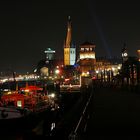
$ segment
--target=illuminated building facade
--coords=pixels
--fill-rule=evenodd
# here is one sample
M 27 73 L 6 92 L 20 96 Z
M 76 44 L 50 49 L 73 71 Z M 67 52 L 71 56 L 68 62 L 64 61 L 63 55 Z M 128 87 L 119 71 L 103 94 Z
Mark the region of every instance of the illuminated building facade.
M 121 60 L 116 58 L 109 59 L 105 58 L 96 58 L 95 71 L 95 75 L 97 79 L 101 79 L 103 81 L 112 81 L 115 75 L 116 77 L 119 73 L 120 75 L 121 66 L 122 68 Z
M 95 44 L 89 43 L 90 42 L 86 42 L 82 44 L 81 43 L 80 48 L 79 58 L 78 62 L 80 66 L 81 72 L 86 73 L 84 74 L 91 72 L 95 70 L 95 65 L 96 61 L 95 54 Z
M 95 57 L 95 44 L 89 43 L 90 42 L 86 42 L 80 45 L 80 49 L 79 58 L 77 62 L 79 65 L 82 76 L 91 76 L 96 78 L 97 79 L 101 79 L 103 81 L 111 81 L 115 75 L 119 74 L 119 73 L 122 66 L 121 61 L 120 59 L 116 59 L 98 58 Z
M 131 85 L 135 86 L 140 84 L 140 60 L 139 62 L 140 58 L 140 50 L 137 50 L 138 57 L 131 57 L 133 56 L 129 57 L 131 56 L 128 57 L 128 55 L 126 49 L 123 49 L 122 54 L 122 71 L 121 75 L 122 79 L 122 84 L 123 86 L 127 86 Z
M 95 44 L 89 43 L 90 42 L 86 42 L 82 44 L 81 43 L 80 50 L 80 60 L 89 59 L 96 61 L 95 60 Z
M 64 43 L 64 66 L 67 66 L 74 65 L 76 60 L 76 49 L 74 45 L 72 43 L 72 39 L 71 35 L 72 37 L 72 32 L 71 19 L 69 15 L 68 21 L 67 34 L 66 39 Z
M 52 48 L 47 48 L 44 52 L 46 55 L 46 60 L 54 60 L 55 50 L 50 49 Z

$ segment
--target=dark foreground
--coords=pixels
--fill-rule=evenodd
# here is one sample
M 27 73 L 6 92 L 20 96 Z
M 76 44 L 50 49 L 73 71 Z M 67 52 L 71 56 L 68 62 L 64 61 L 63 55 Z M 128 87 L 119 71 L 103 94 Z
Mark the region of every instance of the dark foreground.
M 3 133 L 0 133 L 1 135 L 0 139 L 20 140 L 33 139 L 39 139 L 37 140 L 44 139 L 48 140 L 52 139 L 71 140 L 73 139 L 78 140 L 107 139 L 121 139 L 119 138 L 128 139 L 140 139 L 140 94 L 138 93 L 110 87 L 104 87 L 99 85 L 95 87 L 94 84 L 92 87 L 83 89 L 80 93 L 72 94 L 74 93 L 66 94 L 64 93 L 62 102 L 64 106 L 64 109 L 59 117 L 59 121 L 58 121 L 56 129 L 49 134 L 52 134 L 48 136 L 48 133 L 43 131 L 47 131 L 46 126 L 48 125 L 41 120 L 38 125 L 34 130 L 34 132 L 26 130 L 17 132 L 18 128 L 16 126 L 16 134 L 14 133 L 14 129 L 11 131 Z M 75 134 L 73 133 L 77 126 L 81 116 L 84 116 Z M 87 102 L 90 97 L 92 97 L 88 105 L 84 115 L 83 114 Z M 49 117 L 47 113 L 45 118 Z M 20 129 L 20 123 L 19 126 Z M 51 114 L 50 117 L 51 119 Z
M 130 91 L 123 90 L 115 88 L 103 87 L 99 85 L 99 86 L 94 88 L 94 92 L 93 93 L 94 95 L 90 104 L 90 119 L 89 117 L 87 128 L 85 133 L 80 135 L 79 139 L 88 139 L 101 138 L 101 139 L 105 138 L 109 139 L 128 138 L 132 139 L 140 137 L 140 94 Z

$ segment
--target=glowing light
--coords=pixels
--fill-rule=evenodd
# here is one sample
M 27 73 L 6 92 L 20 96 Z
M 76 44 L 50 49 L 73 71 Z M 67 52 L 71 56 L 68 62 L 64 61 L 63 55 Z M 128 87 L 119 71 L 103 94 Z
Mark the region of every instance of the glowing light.
M 87 75 L 89 75 L 89 72 L 87 72 Z
M 29 92 L 29 89 L 26 89 L 25 92 Z
M 9 91 L 9 89 L 5 89 L 2 91 Z
M 0 81 L 5 82 L 9 80 L 7 79 L 4 79 Z
M 97 69 L 96 71 L 97 75 L 99 72 Z
M 113 66 L 112 68 L 113 72 L 115 69 Z
M 37 69 L 35 69 L 34 72 L 35 74 L 37 71 Z
M 65 79 L 65 81 L 69 81 L 71 79 Z
M 119 65 L 118 68 L 119 71 L 121 69 Z
M 127 56 L 127 53 L 124 53 L 124 56 Z
M 55 94 L 53 93 L 50 95 L 53 99 L 55 96 Z
M 23 101 L 19 100 L 17 102 L 17 107 L 22 107 L 22 102 Z
M 85 72 L 82 72 L 82 76 L 85 76 Z
M 7 94 L 11 94 L 13 92 L 10 91 L 8 92 L 7 93 Z
M 55 70 L 55 73 L 58 74 L 60 73 L 60 70 L 56 69 L 58 70 Z

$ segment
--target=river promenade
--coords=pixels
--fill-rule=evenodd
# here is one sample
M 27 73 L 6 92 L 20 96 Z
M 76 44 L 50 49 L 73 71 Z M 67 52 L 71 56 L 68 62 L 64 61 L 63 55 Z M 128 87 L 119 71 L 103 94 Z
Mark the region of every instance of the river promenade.
M 87 125 L 86 131 L 82 139 L 94 139 L 94 138 L 98 139 L 111 138 L 109 139 L 127 138 L 134 139 L 138 137 L 140 137 L 140 93 L 136 92 L 133 90 L 118 88 L 110 86 L 106 86 L 99 84 L 93 86 L 94 90 L 93 91 L 93 97 L 90 104 L 89 109 L 89 119 Z

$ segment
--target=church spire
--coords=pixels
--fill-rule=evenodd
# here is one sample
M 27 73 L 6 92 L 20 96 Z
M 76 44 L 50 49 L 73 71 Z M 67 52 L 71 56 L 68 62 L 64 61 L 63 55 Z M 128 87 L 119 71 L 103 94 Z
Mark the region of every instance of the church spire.
M 71 37 L 72 31 L 71 22 L 71 18 L 72 17 L 68 16 L 68 21 L 67 30 L 66 43 L 65 47 L 70 48 L 71 44 Z
M 73 65 L 75 64 L 76 54 L 76 49 L 77 48 L 73 47 L 72 42 L 72 37 L 71 39 L 72 33 L 71 19 L 69 15 L 68 17 L 67 30 L 67 34 L 64 44 L 65 42 L 64 47 L 64 66 L 68 66 Z
M 71 17 L 69 15 L 68 17 L 68 21 L 71 21 Z

